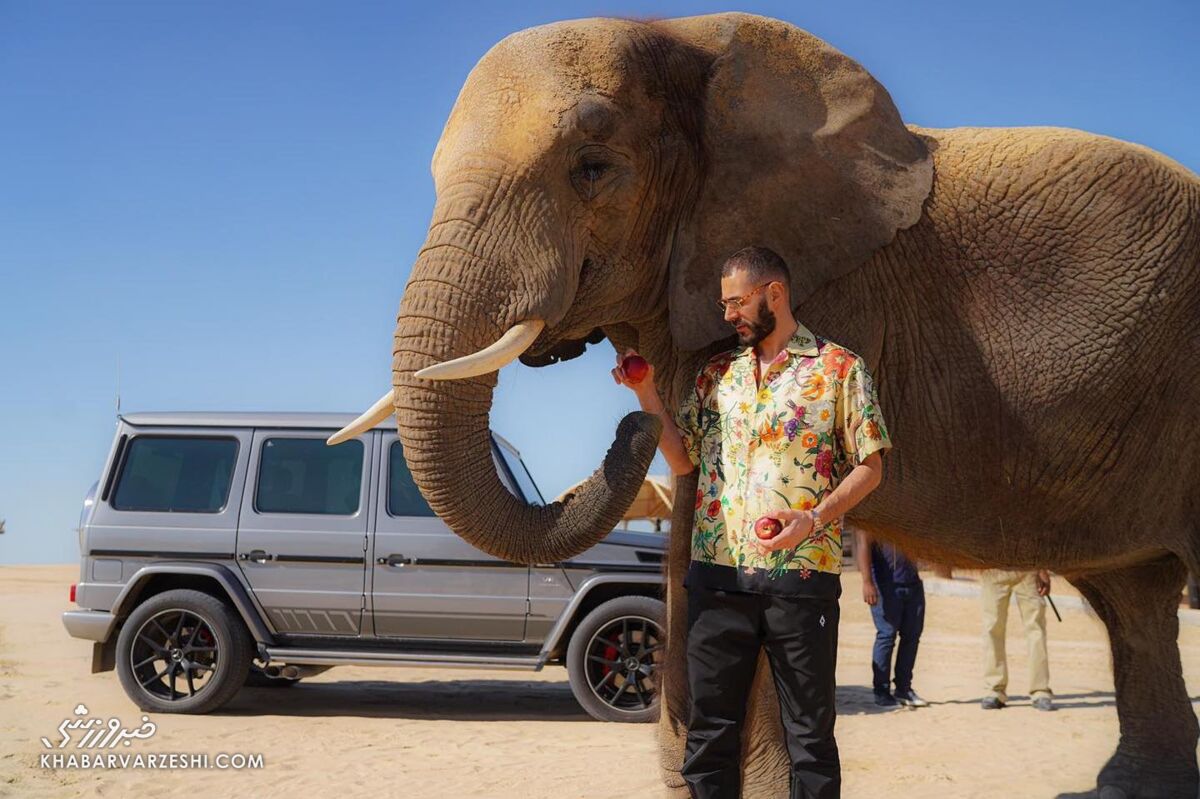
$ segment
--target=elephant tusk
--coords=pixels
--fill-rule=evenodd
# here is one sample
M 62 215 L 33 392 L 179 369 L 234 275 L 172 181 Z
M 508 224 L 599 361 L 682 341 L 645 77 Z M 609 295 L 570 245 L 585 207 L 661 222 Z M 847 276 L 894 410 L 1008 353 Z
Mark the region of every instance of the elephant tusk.
M 393 390 L 389 390 L 366 411 L 349 424 L 328 438 L 327 445 L 336 445 L 371 429 L 393 414 Z
M 414 373 L 416 377 L 437 380 L 457 379 L 475 376 L 498 370 L 522 354 L 539 334 L 546 324 L 543 320 L 535 319 L 520 322 L 513 326 L 498 340 L 483 350 L 445 362 L 426 367 Z M 326 439 L 328 445 L 335 445 L 371 429 L 389 417 L 393 412 L 393 392 L 389 390 L 365 412 L 348 425 Z
M 545 326 L 545 320 L 529 319 L 517 323 L 507 330 L 501 338 L 484 349 L 452 360 L 422 368 L 414 373 L 415 377 L 433 380 L 446 380 L 459 379 L 481 375 L 498 370 L 518 357 L 529 347 Z

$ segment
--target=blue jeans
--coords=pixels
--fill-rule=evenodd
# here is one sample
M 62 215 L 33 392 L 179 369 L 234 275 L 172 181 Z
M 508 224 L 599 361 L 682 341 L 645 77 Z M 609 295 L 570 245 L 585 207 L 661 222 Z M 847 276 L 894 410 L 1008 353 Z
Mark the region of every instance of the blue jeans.
M 899 643 L 895 661 L 894 682 L 896 692 L 904 692 L 912 689 L 912 676 L 920 637 L 923 627 L 925 608 L 923 584 L 919 582 L 904 585 L 878 584 L 879 601 L 870 608 L 877 632 L 873 653 L 872 664 L 874 693 L 880 694 L 889 692 L 893 650 L 899 635 Z

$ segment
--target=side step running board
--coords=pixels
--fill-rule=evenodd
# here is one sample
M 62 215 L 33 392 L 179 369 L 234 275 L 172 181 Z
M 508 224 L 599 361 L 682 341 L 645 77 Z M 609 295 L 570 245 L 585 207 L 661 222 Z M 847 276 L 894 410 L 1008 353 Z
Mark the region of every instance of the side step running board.
M 530 656 L 424 653 L 348 650 L 333 650 L 266 646 L 265 651 L 267 662 L 280 662 L 289 664 L 391 666 L 424 666 L 489 669 L 540 670 L 544 664 L 540 656 Z

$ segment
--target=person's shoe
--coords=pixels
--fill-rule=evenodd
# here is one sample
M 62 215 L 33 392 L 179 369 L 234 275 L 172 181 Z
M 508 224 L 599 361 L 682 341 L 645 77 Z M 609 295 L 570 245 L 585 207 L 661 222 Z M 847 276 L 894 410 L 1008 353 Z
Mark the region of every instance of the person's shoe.
M 1034 708 L 1040 711 L 1053 711 L 1054 709 L 1053 703 L 1051 697 L 1047 696 L 1040 696 L 1032 700 L 1032 704 Z
M 981 708 L 985 710 L 992 710 L 1004 708 L 1006 703 L 998 697 L 994 696 L 987 696 L 981 702 Z
M 928 707 L 929 703 L 923 699 L 911 689 L 909 689 L 895 692 L 895 699 L 902 705 L 913 708 Z
M 884 707 L 895 707 L 899 705 L 899 703 L 896 698 L 890 692 L 876 692 L 874 698 L 874 702 L 877 706 Z

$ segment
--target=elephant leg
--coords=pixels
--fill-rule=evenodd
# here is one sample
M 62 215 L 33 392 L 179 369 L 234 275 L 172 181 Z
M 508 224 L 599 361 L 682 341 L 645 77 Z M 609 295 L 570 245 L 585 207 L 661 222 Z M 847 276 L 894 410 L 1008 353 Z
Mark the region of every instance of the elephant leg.
M 1176 556 L 1170 555 L 1139 566 L 1071 579 L 1106 624 L 1110 640 L 1120 733 L 1118 749 L 1098 774 L 1096 792 L 1084 795 L 1113 799 L 1150 799 L 1198 796 L 1200 775 L 1197 768 L 1196 749 L 1200 729 L 1185 687 L 1177 641 L 1179 600 L 1187 570 Z
M 668 643 L 660 674 L 662 697 L 658 732 L 660 760 L 666 798 L 679 799 L 690 795 L 681 773 L 685 753 L 690 701 L 688 688 L 686 655 L 687 627 L 687 596 L 682 582 L 690 561 L 690 546 L 698 473 L 675 477 L 675 496 L 667 558 L 666 586 Z M 760 657 L 751 689 L 742 735 L 742 799 L 786 799 L 789 791 L 790 763 L 785 744 L 779 707 L 768 659 L 764 652 Z

